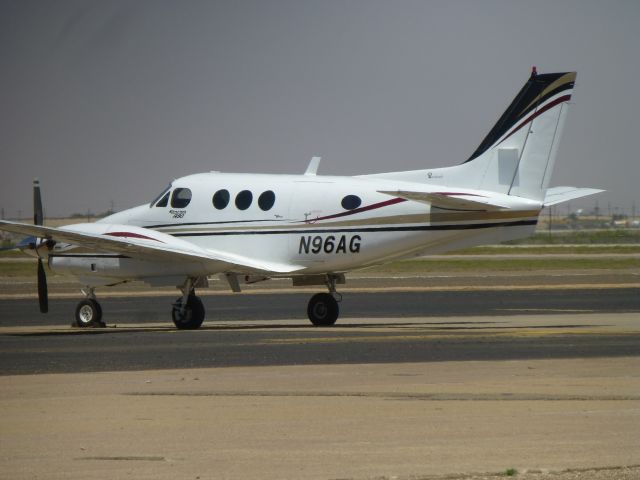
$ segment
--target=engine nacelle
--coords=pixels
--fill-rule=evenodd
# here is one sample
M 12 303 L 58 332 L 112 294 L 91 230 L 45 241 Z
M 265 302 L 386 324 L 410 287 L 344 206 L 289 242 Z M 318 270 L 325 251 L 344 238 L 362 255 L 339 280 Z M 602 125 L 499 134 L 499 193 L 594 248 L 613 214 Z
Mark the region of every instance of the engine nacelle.
M 205 277 L 208 272 L 200 262 L 159 262 L 133 259 L 124 255 L 110 254 L 50 254 L 48 260 L 49 267 L 56 272 L 73 276 L 79 278 L 83 284 L 95 286 L 111 284 L 134 280 L 146 280 L 150 278 L 175 277 Z

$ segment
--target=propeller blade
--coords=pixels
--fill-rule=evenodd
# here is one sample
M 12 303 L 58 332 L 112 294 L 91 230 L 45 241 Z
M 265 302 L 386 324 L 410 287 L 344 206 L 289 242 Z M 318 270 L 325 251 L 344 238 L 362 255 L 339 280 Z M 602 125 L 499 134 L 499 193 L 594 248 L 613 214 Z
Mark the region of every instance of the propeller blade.
M 41 313 L 48 313 L 48 291 L 46 275 L 43 264 L 42 258 L 38 257 L 37 280 L 39 307 Z M 34 179 L 33 184 L 33 196 L 34 218 L 34 225 L 43 225 L 44 218 L 40 188 L 40 184 L 38 179 Z M 33 244 L 37 252 L 38 241 L 33 237 L 31 237 L 22 241 L 21 245 L 33 239 L 34 243 Z
M 43 212 L 39 180 L 34 178 L 33 185 L 33 194 L 34 216 L 34 225 L 43 225 Z
M 43 266 L 43 262 L 41 258 L 38 258 L 37 280 L 38 292 L 39 305 L 41 313 L 48 313 L 48 290 L 47 285 L 46 274 Z

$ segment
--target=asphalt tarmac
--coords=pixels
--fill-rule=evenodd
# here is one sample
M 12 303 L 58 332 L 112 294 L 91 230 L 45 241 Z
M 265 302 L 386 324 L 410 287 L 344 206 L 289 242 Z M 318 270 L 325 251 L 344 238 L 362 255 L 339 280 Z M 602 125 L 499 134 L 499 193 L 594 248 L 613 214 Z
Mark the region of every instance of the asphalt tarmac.
M 456 289 L 376 292 L 345 291 L 340 307 L 339 325 L 348 325 L 348 319 L 361 318 L 391 318 L 548 313 L 640 312 L 640 289 L 627 287 L 617 288 L 570 288 L 558 286 L 550 289 L 517 289 L 501 288 L 497 290 L 460 290 Z M 299 320 L 301 326 L 309 326 L 305 308 L 312 292 L 283 292 L 228 294 L 207 294 L 206 289 L 201 297 L 206 309 L 205 325 L 213 326 L 222 321 Z M 177 295 L 148 295 L 144 294 L 98 297 L 104 313 L 103 320 L 110 325 L 119 325 L 163 322 L 171 326 L 171 305 Z M 75 308 L 82 296 L 78 295 L 49 299 L 49 314 L 39 314 L 37 299 L 0 299 L 0 326 L 70 325 Z
M 633 288 L 606 289 L 571 289 L 502 291 L 436 291 L 373 293 L 348 292 L 341 304 L 342 313 L 337 325 L 330 328 L 313 328 L 304 316 L 308 294 L 293 293 L 202 296 L 209 316 L 199 331 L 176 331 L 169 319 L 170 297 L 150 297 L 104 298 L 102 304 L 108 329 L 77 329 L 69 326 L 76 299 L 54 299 L 48 316 L 39 314 L 33 300 L 0 300 L 0 375 L 215 367 L 425 362 L 485 360 L 553 359 L 640 356 L 640 333 L 637 329 L 622 334 L 607 329 L 607 314 L 621 314 L 640 319 L 640 290 Z M 590 314 L 599 316 L 595 324 L 584 324 Z
M 309 293 L 268 292 L 234 295 L 210 292 L 202 297 L 209 316 L 199 331 L 176 331 L 168 317 L 173 291 L 101 298 L 107 329 L 77 329 L 69 326 L 78 297 L 52 296 L 49 315 L 38 314 L 36 299 L 9 299 L 9 292 L 0 301 L 0 469 L 5 477 L 98 480 L 109 478 L 347 479 L 498 479 L 517 469 L 519 479 L 540 480 L 551 475 L 559 480 L 632 480 L 640 477 L 637 422 L 640 402 L 640 288 L 628 287 L 546 287 L 454 288 L 383 292 L 346 291 L 338 324 L 330 328 L 314 328 L 304 316 Z

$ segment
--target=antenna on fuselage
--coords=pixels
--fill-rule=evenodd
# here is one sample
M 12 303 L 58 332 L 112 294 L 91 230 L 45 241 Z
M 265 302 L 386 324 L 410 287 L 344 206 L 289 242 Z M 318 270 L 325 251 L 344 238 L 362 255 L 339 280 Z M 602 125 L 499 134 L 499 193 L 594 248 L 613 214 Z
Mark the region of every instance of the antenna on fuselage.
M 317 172 L 321 159 L 321 157 L 317 156 L 313 156 L 315 157 L 312 157 L 304 174 L 304 175 L 311 176 L 315 176 Z

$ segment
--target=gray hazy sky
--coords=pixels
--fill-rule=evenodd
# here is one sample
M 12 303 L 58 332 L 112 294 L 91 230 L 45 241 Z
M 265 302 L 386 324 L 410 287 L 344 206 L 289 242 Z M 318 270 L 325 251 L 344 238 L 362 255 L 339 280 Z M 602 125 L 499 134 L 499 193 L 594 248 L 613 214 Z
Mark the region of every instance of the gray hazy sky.
M 640 156 L 638 152 L 640 97 L 640 3 L 636 1 L 475 1 L 309 1 L 222 1 L 0 0 L 0 204 L 7 217 L 31 213 L 31 180 L 38 176 L 43 184 L 46 215 L 55 216 L 86 211 L 105 212 L 113 201 L 117 210 L 147 202 L 173 179 L 187 174 L 213 170 L 243 172 L 302 173 L 311 155 L 323 155 L 320 173 L 342 175 L 446 166 L 461 163 L 471 154 L 527 78 L 532 64 L 541 72 L 578 70 L 578 80 L 552 184 L 599 187 L 610 192 L 582 202 L 589 208 L 597 197 L 604 212 L 608 203 L 630 211 L 633 200 L 640 212 Z

